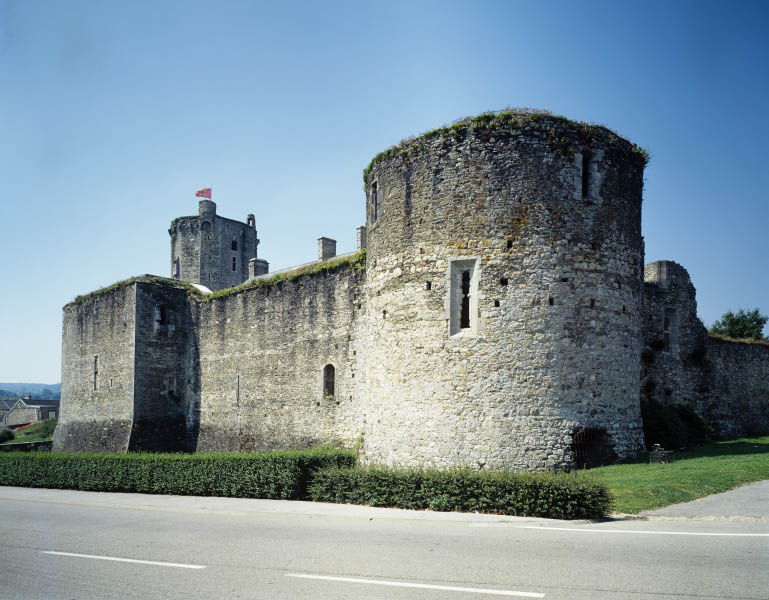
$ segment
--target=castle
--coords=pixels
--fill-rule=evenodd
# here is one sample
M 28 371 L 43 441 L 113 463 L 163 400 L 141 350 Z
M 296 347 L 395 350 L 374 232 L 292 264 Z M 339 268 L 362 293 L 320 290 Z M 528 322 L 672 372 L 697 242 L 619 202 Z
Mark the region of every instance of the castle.
M 480 115 L 406 141 L 376 156 L 364 172 L 366 224 L 358 230 L 358 253 L 335 257 L 335 241 L 321 237 L 318 262 L 272 274 L 257 253 L 258 240 L 253 214 L 243 223 L 218 216 L 214 202 L 201 200 L 198 215 L 176 219 L 171 226 L 171 278 L 140 276 L 76 299 L 63 310 L 62 407 L 53 445 L 60 450 L 264 450 L 324 445 L 359 447 L 363 462 L 407 466 L 538 469 L 597 463 L 641 453 L 645 447 L 640 411 L 641 397 L 690 405 L 723 436 L 769 430 L 769 346 L 725 341 L 710 337 L 697 317 L 694 289 L 684 268 L 671 261 L 644 264 L 641 212 L 645 152 L 607 129 L 541 113 L 508 111 Z

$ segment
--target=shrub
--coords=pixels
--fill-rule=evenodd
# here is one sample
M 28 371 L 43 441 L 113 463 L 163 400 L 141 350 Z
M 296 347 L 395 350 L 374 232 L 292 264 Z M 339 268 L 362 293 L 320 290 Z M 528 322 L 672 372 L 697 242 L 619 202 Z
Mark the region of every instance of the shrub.
M 355 461 L 353 454 L 346 450 L 315 449 L 311 450 L 247 454 L 224 453 L 196 454 L 155 454 L 145 453 L 116 454 L 94 453 L 34 453 L 12 452 L 0 454 L 0 485 L 117 492 L 133 492 L 157 494 L 219 496 L 282 499 L 305 499 L 308 482 L 313 471 L 322 467 L 337 466 L 352 466 Z
M 5 427 L 0 427 L 0 443 L 1 443 L 15 439 L 15 434 L 13 430 Z
M 465 470 L 446 471 L 380 468 L 351 468 L 333 467 L 316 471 L 309 489 L 309 497 L 315 501 L 320 501 L 443 511 L 479 512 L 564 519 L 599 518 L 609 513 L 612 503 L 611 495 L 603 484 L 582 476 L 578 478 L 571 474 L 484 472 Z
M 711 438 L 712 432 L 708 426 L 694 410 L 687 406 L 679 404 L 663 405 L 653 399 L 641 400 L 641 412 L 647 448 L 651 448 L 654 444 L 661 444 L 665 449 L 675 450 L 692 445 L 704 443 Z

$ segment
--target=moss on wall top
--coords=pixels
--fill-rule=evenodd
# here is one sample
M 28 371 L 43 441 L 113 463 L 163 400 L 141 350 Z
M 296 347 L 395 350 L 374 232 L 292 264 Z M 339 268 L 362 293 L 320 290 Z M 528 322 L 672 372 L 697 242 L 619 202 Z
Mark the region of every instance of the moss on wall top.
M 333 272 L 349 267 L 361 270 L 365 269 L 366 261 L 366 250 L 363 249 L 350 256 L 334 258 L 324 261 L 315 263 L 290 271 L 276 274 L 272 276 L 253 279 L 238 286 L 217 291 L 203 296 L 202 300 L 207 302 L 219 298 L 225 297 L 251 289 L 271 286 L 282 282 L 294 280 L 301 277 Z
M 708 332 L 710 339 L 718 342 L 727 343 L 736 343 L 763 346 L 769 348 L 769 340 L 761 339 L 757 340 L 749 338 L 734 338 L 710 332 Z
M 371 169 L 379 161 L 395 158 L 405 159 L 418 152 L 429 142 L 439 137 L 446 141 L 461 141 L 471 135 L 478 135 L 491 132 L 529 128 L 537 129 L 546 134 L 547 144 L 559 150 L 565 155 L 573 157 L 575 145 L 593 142 L 598 142 L 607 147 L 630 153 L 636 165 L 642 168 L 648 163 L 649 155 L 647 151 L 623 138 L 605 126 L 573 121 L 543 110 L 517 108 L 483 113 L 474 117 L 467 117 L 453 123 L 405 140 L 398 144 L 376 155 L 362 173 L 365 186 Z M 576 136 L 567 135 L 570 129 Z
M 64 308 L 85 305 L 100 296 L 138 282 L 173 287 L 186 290 L 189 296 L 202 301 L 208 301 L 236 294 L 249 289 L 265 287 L 307 276 L 337 271 L 349 267 L 361 270 L 365 269 L 366 259 L 366 251 L 364 249 L 352 255 L 330 259 L 326 261 L 314 263 L 298 269 L 283 273 L 278 273 L 270 277 L 265 277 L 251 280 L 241 285 L 208 294 L 202 292 L 191 283 L 157 276 L 146 275 L 133 277 L 120 281 L 86 294 L 77 296 L 72 302 L 66 304 Z
M 157 276 L 145 275 L 141 276 L 137 276 L 116 282 L 106 287 L 100 288 L 87 294 L 77 296 L 73 301 L 65 305 L 64 308 L 72 306 L 79 306 L 88 304 L 100 296 L 128 286 L 138 282 L 169 286 L 184 289 L 190 294 L 199 297 L 203 296 L 202 292 L 189 283 L 182 281 L 165 278 Z

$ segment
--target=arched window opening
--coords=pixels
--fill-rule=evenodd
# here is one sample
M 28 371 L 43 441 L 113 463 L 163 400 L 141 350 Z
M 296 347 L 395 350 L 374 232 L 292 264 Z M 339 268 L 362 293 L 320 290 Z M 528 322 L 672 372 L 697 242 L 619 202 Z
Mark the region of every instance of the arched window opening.
M 324 367 L 323 376 L 323 382 L 324 396 L 329 397 L 334 397 L 335 393 L 335 369 L 333 365 L 329 364 Z

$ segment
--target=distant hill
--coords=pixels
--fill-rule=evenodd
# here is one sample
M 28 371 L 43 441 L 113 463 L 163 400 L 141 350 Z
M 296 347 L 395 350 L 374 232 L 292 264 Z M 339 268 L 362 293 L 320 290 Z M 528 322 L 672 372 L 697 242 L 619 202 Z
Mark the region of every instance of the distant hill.
M 29 395 L 33 398 L 40 399 L 60 399 L 61 393 L 61 383 L 50 384 L 30 383 L 16 383 L 0 382 L 0 397 L 21 397 L 25 395 Z

